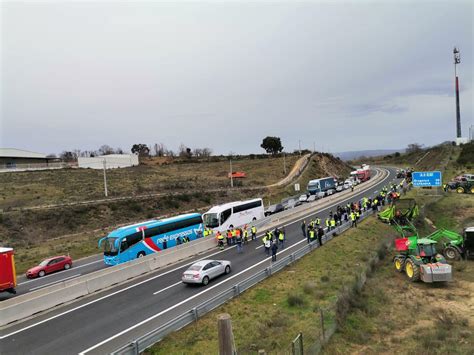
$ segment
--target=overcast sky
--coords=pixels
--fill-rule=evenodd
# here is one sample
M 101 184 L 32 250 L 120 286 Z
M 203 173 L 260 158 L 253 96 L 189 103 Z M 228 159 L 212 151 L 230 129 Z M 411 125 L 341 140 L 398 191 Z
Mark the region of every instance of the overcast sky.
M 261 152 L 261 140 L 268 135 L 280 136 L 286 151 L 297 149 L 299 139 L 302 147 L 333 152 L 364 149 L 403 148 L 414 142 L 431 145 L 455 138 L 455 117 L 453 45 L 460 47 L 462 64 L 458 67 L 461 85 L 461 115 L 464 137 L 473 121 L 473 1 L 450 1 L 305 2 L 182 2 L 64 1 L 1 2 L 1 76 L 0 147 L 15 147 L 49 154 L 74 149 L 90 150 L 106 144 L 128 151 L 133 143 L 162 143 L 174 150 L 182 143 L 192 148 L 209 147 L 217 154 Z

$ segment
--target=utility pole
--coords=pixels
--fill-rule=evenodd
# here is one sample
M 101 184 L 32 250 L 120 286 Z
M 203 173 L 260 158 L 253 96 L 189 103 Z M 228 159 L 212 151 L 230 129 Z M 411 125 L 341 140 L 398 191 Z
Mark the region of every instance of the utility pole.
M 104 183 L 104 187 L 105 197 L 108 197 L 107 181 L 106 174 L 106 160 L 104 157 L 103 162 L 103 167 Z
M 299 154 L 301 157 L 301 140 L 299 140 Z
M 460 113 L 459 92 L 459 82 L 457 74 L 457 64 L 460 64 L 461 60 L 460 57 L 460 53 L 459 51 L 455 46 L 453 51 L 454 59 L 455 81 L 456 104 L 456 120 L 457 134 L 457 138 L 461 138 L 462 134 L 461 133 L 461 124 Z
M 233 183 L 232 168 L 232 162 L 230 158 L 230 174 L 231 188 L 233 188 Z

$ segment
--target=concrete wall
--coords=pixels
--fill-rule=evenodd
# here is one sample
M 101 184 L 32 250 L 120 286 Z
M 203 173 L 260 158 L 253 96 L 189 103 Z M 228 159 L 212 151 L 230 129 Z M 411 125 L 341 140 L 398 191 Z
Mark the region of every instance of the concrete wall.
M 78 157 L 78 167 L 80 168 L 103 169 L 105 159 L 106 167 L 107 169 L 116 168 L 121 168 L 135 166 L 139 165 L 138 156 L 134 154 L 115 154 L 111 155 L 108 155 L 96 157 Z

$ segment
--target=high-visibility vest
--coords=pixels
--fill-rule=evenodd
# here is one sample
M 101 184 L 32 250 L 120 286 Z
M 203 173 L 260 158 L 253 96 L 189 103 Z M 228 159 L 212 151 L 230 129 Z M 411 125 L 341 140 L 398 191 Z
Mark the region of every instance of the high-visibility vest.
M 218 241 L 219 240 L 223 240 L 224 238 L 224 236 L 223 235 L 219 233 L 217 236 Z
M 253 234 L 256 234 L 257 230 L 255 226 L 252 226 L 251 230 Z
M 227 233 L 227 238 L 232 238 L 232 233 L 233 232 L 229 231 Z
M 350 215 L 352 221 L 354 221 L 356 217 L 354 213 L 352 212 Z
M 336 224 L 335 220 L 333 219 L 335 218 L 331 219 L 330 223 L 332 227 L 333 225 L 333 228 Z
M 279 236 L 279 240 L 282 241 L 284 240 L 284 233 L 282 232 L 280 232 Z
M 325 221 L 326 226 L 329 227 L 330 223 L 328 217 Z
M 234 228 L 231 232 L 231 237 L 237 236 L 236 235 L 236 231 Z
M 309 233 L 310 239 L 314 239 L 315 235 L 315 234 L 314 230 L 310 230 Z
M 321 222 L 320 218 L 318 218 L 320 217 L 316 218 L 316 225 L 318 225 L 319 226 Z
M 249 230 L 245 229 L 243 231 L 243 236 L 246 237 L 248 236 L 248 231 Z
M 359 218 L 360 216 L 360 212 L 358 211 L 356 211 L 356 217 Z
M 238 237 L 240 237 L 240 233 L 241 234 L 239 229 L 236 229 L 235 231 L 235 235 Z

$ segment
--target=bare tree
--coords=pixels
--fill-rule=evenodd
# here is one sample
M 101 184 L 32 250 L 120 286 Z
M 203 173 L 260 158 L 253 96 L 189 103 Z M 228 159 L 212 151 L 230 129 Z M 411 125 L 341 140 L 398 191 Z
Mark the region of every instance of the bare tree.
M 195 148 L 193 151 L 193 155 L 196 157 L 201 157 L 202 155 L 202 149 L 200 148 Z
M 117 154 L 124 154 L 123 149 L 119 147 L 115 150 L 116 155 Z
M 422 145 L 417 143 L 412 143 L 414 144 L 409 144 L 406 150 L 407 153 L 413 153 L 418 152 L 422 150 Z
M 160 157 L 164 156 L 166 151 L 166 146 L 162 143 L 155 143 L 154 146 L 154 155 Z
M 207 148 L 203 148 L 202 151 L 202 155 L 203 157 L 207 157 L 207 158 L 211 156 L 212 154 L 212 149 L 205 147 Z
M 102 145 L 98 150 L 99 154 L 102 155 L 107 155 L 112 154 L 114 153 L 114 149 L 108 145 Z

